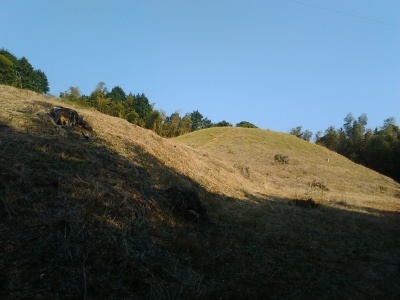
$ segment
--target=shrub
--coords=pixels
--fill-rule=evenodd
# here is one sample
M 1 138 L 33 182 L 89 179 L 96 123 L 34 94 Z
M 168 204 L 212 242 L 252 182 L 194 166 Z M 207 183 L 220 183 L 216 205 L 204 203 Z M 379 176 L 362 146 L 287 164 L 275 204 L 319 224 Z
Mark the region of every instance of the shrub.
M 280 164 L 287 164 L 288 162 L 288 156 L 286 155 L 280 154 L 276 154 L 274 157 L 275 161 Z
M 314 182 L 309 183 L 309 186 L 312 188 L 316 189 L 320 189 L 322 191 L 329 191 L 329 190 L 325 185 L 325 184 L 316 180 L 312 181 Z

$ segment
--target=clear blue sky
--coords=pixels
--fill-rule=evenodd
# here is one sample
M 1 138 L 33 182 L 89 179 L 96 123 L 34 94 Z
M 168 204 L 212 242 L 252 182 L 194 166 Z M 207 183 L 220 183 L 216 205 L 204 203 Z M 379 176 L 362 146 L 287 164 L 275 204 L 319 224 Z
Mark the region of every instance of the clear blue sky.
M 400 0 L 148 0 L 107 1 L 103 0 L 15 0 L 2 2 L 0 13 L 0 47 L 8 50 L 19 58 L 25 56 L 35 69 L 41 69 L 48 77 L 51 93 L 56 95 L 72 86 L 78 86 L 83 94 L 89 95 L 99 82 L 105 82 L 109 90 L 118 85 L 127 93 L 145 93 L 156 109 L 163 109 L 168 115 L 176 111 L 183 114 L 197 110 L 214 122 L 225 120 L 234 124 L 246 120 L 262 128 L 285 132 L 299 125 L 315 133 L 332 125 L 339 129 L 348 111 L 356 117 L 365 112 L 369 118 L 368 127 L 380 126 L 386 118 L 394 116 L 400 124 Z

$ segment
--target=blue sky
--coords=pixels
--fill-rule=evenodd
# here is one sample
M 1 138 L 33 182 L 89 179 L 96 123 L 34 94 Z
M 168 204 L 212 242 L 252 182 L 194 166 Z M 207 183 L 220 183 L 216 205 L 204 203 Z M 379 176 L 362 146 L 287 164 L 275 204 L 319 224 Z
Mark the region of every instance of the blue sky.
M 286 132 L 298 125 L 315 133 L 332 125 L 338 128 L 342 126 L 344 117 L 350 112 L 356 117 L 363 113 L 367 114 L 370 128 L 381 126 L 386 118 L 394 116 L 400 124 L 400 0 L 148 0 L 127 0 L 123 1 L 85 0 L 56 1 L 52 0 L 17 0 L 3 2 L 0 12 L 0 48 L 5 48 L 18 57 L 25 56 L 34 68 L 43 70 L 49 79 L 50 93 L 56 95 L 72 86 L 78 86 L 83 94 L 90 94 L 99 82 L 105 82 L 109 90 L 118 85 L 127 93 L 145 93 L 156 109 L 162 109 L 169 115 L 176 111 L 183 114 L 197 110 L 214 122 L 225 120 L 234 124 L 246 120 L 264 129 Z

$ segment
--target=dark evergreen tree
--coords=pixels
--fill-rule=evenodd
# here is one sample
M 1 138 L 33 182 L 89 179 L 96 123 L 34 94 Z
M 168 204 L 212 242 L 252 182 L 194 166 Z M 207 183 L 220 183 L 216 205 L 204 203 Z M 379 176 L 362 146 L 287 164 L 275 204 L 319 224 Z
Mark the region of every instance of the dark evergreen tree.
M 330 126 L 325 132 L 325 134 L 321 137 L 317 138 L 316 143 L 325 147 L 333 151 L 337 151 L 338 147 L 338 143 L 339 135 L 338 133 L 333 126 Z
M 192 126 L 192 131 L 203 129 L 211 127 L 213 125 L 211 120 L 205 117 L 204 119 L 203 115 L 197 110 L 190 113 L 187 116 L 190 118 Z
M 202 129 L 202 125 L 203 115 L 197 110 L 189 114 L 190 120 L 191 118 L 192 126 L 192 131 L 193 131 L 197 130 Z
M 201 124 L 201 129 L 213 127 L 211 126 L 213 125 L 211 120 L 206 117 L 207 118 L 203 118 Z
M 148 98 L 142 93 L 143 94 L 138 94 L 134 96 L 133 103 L 133 108 L 138 114 L 141 119 L 145 122 L 147 118 L 151 113 L 153 111 L 153 107 L 149 102 Z
M 118 102 L 124 102 L 126 99 L 126 95 L 124 91 L 121 87 L 117 86 L 115 86 L 107 96 L 109 98 L 114 102 L 120 103 Z
M 36 90 L 35 81 L 35 75 L 33 67 L 25 57 L 22 57 L 22 58 L 18 60 L 18 63 L 17 70 L 21 77 L 21 88 L 26 89 L 32 90 Z
M 39 69 L 34 71 L 34 81 L 35 91 L 39 93 L 42 93 L 47 94 L 49 91 L 49 89 L 47 77 L 44 72 Z
M 0 49 L 0 83 L 13 86 L 20 88 L 27 89 L 40 93 L 48 93 L 49 89 L 48 82 L 47 78 L 44 72 L 40 70 L 35 70 L 29 62 L 25 57 L 18 59 L 12 54 L 8 51 L 4 49 Z

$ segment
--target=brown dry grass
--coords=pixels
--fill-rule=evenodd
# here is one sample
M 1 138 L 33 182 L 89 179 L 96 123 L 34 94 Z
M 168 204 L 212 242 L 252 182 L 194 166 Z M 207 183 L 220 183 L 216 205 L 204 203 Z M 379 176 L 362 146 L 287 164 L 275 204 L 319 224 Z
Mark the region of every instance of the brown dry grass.
M 399 186 L 395 181 L 353 163 L 325 149 L 281 133 L 235 128 L 215 128 L 197 132 L 171 140 L 163 139 L 151 132 L 118 119 L 26 91 L 0 85 L 0 299 L 82 298 L 87 299 L 175 299 L 344 298 L 377 298 L 396 299 L 400 292 Z M 175 184 L 197 191 L 209 209 L 210 223 L 200 227 L 173 213 L 163 189 Z M 75 109 L 86 118 L 95 131 L 88 141 L 77 129 L 61 128 L 51 123 L 47 113 L 52 106 L 61 104 Z M 312 198 L 320 203 L 317 208 L 310 209 L 293 206 L 291 199 Z M 289 155 L 289 165 L 276 165 L 273 158 L 277 153 Z M 324 191 L 323 184 L 330 190 Z

